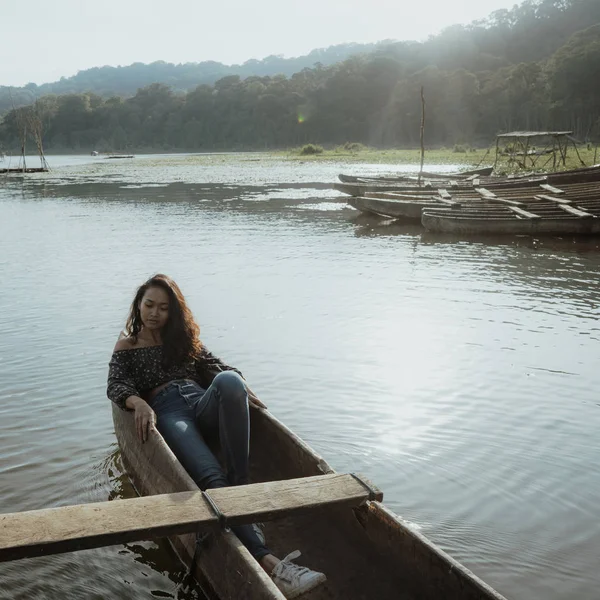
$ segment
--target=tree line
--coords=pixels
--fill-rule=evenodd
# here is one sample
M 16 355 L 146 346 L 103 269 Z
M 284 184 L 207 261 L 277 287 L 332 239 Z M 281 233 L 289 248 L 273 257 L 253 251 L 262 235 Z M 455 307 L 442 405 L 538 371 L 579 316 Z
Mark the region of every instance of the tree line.
M 91 92 L 104 97 L 116 96 L 129 97 L 135 95 L 136 91 L 153 83 L 158 82 L 168 85 L 176 92 L 187 92 L 204 83 L 213 84 L 218 80 L 229 75 L 239 75 L 243 78 L 250 76 L 267 76 L 281 74 L 289 76 L 305 68 L 313 66 L 317 63 L 327 66 L 340 62 L 353 55 L 369 53 L 385 42 L 374 44 L 347 43 L 314 50 L 307 55 L 293 58 L 285 58 L 279 55 L 271 55 L 261 60 L 251 59 L 240 65 L 227 65 L 213 61 L 206 61 L 197 63 L 174 64 L 163 61 L 156 61 L 150 64 L 136 63 L 126 66 L 110 66 L 96 67 L 84 70 L 71 77 L 62 77 L 59 81 L 38 85 L 30 83 L 22 87 L 0 86 L 0 116 L 12 109 L 31 104 L 44 95 L 53 94 L 61 95 Z
M 513 9 L 496 11 L 488 19 L 465 26 L 452 26 L 424 43 L 402 42 L 379 45 L 368 54 L 359 54 L 332 65 L 317 64 L 290 75 L 229 75 L 183 92 L 162 83 L 147 85 L 128 98 L 117 96 L 104 97 L 93 92 L 42 96 L 31 106 L 10 111 L 0 125 L 0 146 L 15 150 L 20 144 L 19 123 L 24 122 L 22 111 L 34 111 L 43 125 L 46 150 L 197 150 L 286 148 L 312 142 L 328 146 L 352 141 L 379 147 L 418 145 L 420 121 L 420 87 L 424 87 L 427 106 L 426 140 L 429 145 L 488 144 L 498 132 L 520 129 L 573 130 L 580 139 L 598 139 L 600 123 L 600 3 L 596 0 L 527 0 Z

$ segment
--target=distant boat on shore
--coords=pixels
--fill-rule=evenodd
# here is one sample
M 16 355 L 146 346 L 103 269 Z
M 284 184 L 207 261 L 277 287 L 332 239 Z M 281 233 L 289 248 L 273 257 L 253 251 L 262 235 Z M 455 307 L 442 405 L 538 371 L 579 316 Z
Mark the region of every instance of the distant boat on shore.
M 12 173 L 16 174 L 37 173 L 41 173 L 48 172 L 48 167 L 31 168 L 15 167 L 13 168 L 0 168 L 0 174 L 8 174 Z
M 120 159 L 133 158 L 136 156 L 132 155 L 109 155 L 105 157 L 108 159 Z

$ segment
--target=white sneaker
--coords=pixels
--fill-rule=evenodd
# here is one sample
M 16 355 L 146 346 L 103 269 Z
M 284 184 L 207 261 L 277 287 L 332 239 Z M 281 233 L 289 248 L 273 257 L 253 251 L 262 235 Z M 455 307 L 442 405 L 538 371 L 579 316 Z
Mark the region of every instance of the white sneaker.
M 300 556 L 300 551 L 296 550 L 285 557 L 281 562 L 276 565 L 272 571 L 271 576 L 276 585 L 288 599 L 294 598 L 312 589 L 318 585 L 326 581 L 326 576 L 322 573 L 314 571 L 291 562 Z

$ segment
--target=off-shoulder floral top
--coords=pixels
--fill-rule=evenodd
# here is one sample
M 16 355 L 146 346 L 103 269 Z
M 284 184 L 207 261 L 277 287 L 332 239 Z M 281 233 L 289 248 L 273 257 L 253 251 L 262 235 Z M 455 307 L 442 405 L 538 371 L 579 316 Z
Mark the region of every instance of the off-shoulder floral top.
M 216 375 L 221 371 L 232 370 L 242 375 L 237 369 L 227 365 L 203 347 L 200 353 L 196 359 L 186 364 L 176 365 L 168 369 L 164 368 L 162 364 L 163 354 L 163 345 L 150 346 L 114 351 L 109 364 L 107 394 L 108 398 L 122 409 L 127 410 L 125 403 L 128 397 L 134 395 L 143 398 L 151 390 L 165 383 L 179 379 L 192 379 L 205 389 L 209 387 Z

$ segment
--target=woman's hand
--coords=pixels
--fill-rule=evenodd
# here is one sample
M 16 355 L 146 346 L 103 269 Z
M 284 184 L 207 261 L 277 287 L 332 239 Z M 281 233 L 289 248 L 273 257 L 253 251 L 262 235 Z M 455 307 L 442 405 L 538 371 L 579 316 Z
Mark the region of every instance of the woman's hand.
M 267 409 L 267 407 L 255 394 L 246 384 L 246 387 L 248 396 L 249 404 L 257 408 Z
M 135 420 L 135 425 L 138 437 L 142 443 L 147 442 L 151 431 L 156 431 L 156 416 L 154 412 L 146 402 L 142 401 L 135 404 L 135 412 L 134 416 Z

